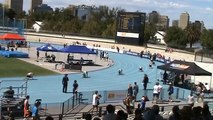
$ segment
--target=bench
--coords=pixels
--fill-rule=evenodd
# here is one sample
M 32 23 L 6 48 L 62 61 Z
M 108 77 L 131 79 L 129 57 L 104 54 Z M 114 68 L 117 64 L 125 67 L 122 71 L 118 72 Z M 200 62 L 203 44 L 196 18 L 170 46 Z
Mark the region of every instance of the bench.
M 76 70 L 82 70 L 82 65 L 78 64 L 65 64 L 65 69 Z
M 76 59 L 72 59 L 74 60 L 69 60 L 68 63 L 71 64 L 80 64 L 81 63 L 83 65 L 94 64 L 93 60 L 86 60 Z

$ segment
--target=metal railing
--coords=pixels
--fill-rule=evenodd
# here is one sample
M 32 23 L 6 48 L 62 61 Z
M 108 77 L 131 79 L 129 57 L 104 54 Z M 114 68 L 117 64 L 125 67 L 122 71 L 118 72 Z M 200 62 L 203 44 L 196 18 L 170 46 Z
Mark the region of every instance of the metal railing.
M 48 110 L 41 113 L 42 117 L 44 117 L 48 115 L 54 116 L 56 118 L 63 119 L 61 118 L 72 116 L 78 115 L 83 114 L 80 110 L 79 112 L 75 111 L 79 104 L 84 103 L 91 104 L 92 102 L 92 96 L 94 93 L 94 91 L 88 91 L 78 94 L 77 100 L 75 96 L 73 96 L 67 100 L 62 103 L 48 103 L 42 104 L 42 108 L 43 107 Z M 111 91 L 98 91 L 101 96 L 100 103 L 101 104 L 112 102 L 122 102 L 124 98 L 125 98 L 127 94 L 127 90 L 113 90 Z M 191 91 L 192 90 L 181 89 L 183 88 L 174 87 L 174 92 L 172 96 L 173 98 L 173 100 L 186 100 Z M 137 96 L 137 100 L 138 102 L 141 98 L 141 96 L 146 96 L 150 99 L 148 100 L 152 100 L 153 96 L 153 89 L 149 89 L 145 90 L 140 89 L 138 94 Z M 160 97 L 163 100 L 168 100 L 168 93 L 167 88 L 163 88 L 161 92 Z M 88 99 L 83 99 L 83 98 L 87 98 Z M 87 111 L 90 112 L 90 111 L 91 110 Z
M 8 91 L 11 85 L 12 87 L 12 88 L 14 91 L 14 96 L 12 97 L 17 98 L 22 98 L 26 97 L 27 94 L 28 80 L 1 80 L 0 83 L 0 118 L 2 118 L 2 107 L 5 103 L 3 99 L 4 99 L 5 95 L 4 97 L 4 93 L 7 89 Z
M 12 90 L 13 88 L 15 95 L 14 93 L 14 97 L 18 98 L 25 97 L 27 94 L 28 80 L 1 80 L 0 83 L 0 90 L 1 98 L 4 96 L 2 96 L 6 89 L 7 91 L 10 87 L 11 86 L 12 86 Z
M 57 116 L 63 119 L 63 116 L 65 116 L 74 112 L 73 110 L 80 104 L 83 102 L 90 104 L 92 103 L 92 96 L 94 93 L 94 91 L 86 91 L 79 93 L 75 94 L 67 100 L 61 103 L 42 103 L 41 107 L 46 109 L 44 112 L 43 110 L 41 116 L 48 116 L 46 115 Z M 12 80 L 12 82 L 9 80 L 5 81 L 1 81 L 0 84 L 1 86 L 0 90 L 1 92 L 4 90 L 10 88 L 8 87 L 1 87 L 2 85 L 4 82 L 4 86 L 13 86 L 13 88 L 15 92 L 15 97 L 19 98 L 24 97 L 27 95 L 27 80 L 25 81 L 21 80 L 23 81 Z M 115 102 L 122 102 L 124 98 L 125 98 L 127 94 L 127 90 L 113 90 L 109 91 L 99 91 L 99 94 L 102 96 L 100 100 L 100 103 Z M 174 87 L 173 99 L 187 99 L 188 95 L 190 94 L 191 90 L 181 89 L 183 88 Z M 153 97 L 153 89 L 149 89 L 145 90 L 140 89 L 138 94 L 137 97 L 137 101 L 141 99 L 142 96 L 147 96 L 151 101 Z M 168 100 L 168 93 L 167 88 L 166 87 L 162 89 L 160 96 L 163 100 Z M 21 82 L 23 83 L 19 85 L 19 87 L 14 86 L 13 84 L 18 84 L 14 82 Z M 2 99 L 2 94 L 1 97 Z M 85 98 L 87 99 L 82 99 Z

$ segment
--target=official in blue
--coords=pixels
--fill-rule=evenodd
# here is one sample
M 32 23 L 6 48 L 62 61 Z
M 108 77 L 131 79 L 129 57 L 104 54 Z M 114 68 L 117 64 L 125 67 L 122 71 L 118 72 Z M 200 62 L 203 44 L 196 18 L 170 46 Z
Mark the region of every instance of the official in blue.
M 32 109 L 32 116 L 33 120 L 40 120 L 39 113 L 38 115 L 39 111 L 39 107 L 41 104 L 41 102 L 40 101 L 36 101 Z
M 67 93 L 68 81 L 69 81 L 68 74 L 65 74 L 62 80 L 63 90 L 62 89 L 63 93 Z

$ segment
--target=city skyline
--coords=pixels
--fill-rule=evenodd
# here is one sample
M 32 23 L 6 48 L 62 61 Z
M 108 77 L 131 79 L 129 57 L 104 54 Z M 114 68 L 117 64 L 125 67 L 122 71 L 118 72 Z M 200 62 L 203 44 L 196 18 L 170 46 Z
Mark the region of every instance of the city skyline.
M 59 7 L 57 8 L 65 7 L 69 7 L 67 6 L 71 4 L 74 5 L 83 5 L 81 4 L 90 5 L 94 5 L 98 7 L 100 5 L 105 5 L 111 7 L 109 8 L 116 7 L 124 9 L 129 12 L 133 12 L 137 11 L 144 12 L 147 14 L 153 11 L 158 11 L 161 15 L 165 15 L 169 17 L 170 21 L 170 27 L 171 25 L 172 20 L 179 20 L 181 13 L 186 12 L 188 12 L 190 16 L 190 21 L 194 22 L 195 20 L 204 21 L 205 27 L 209 29 L 213 29 L 213 23 L 210 22 L 213 18 L 213 0 L 189 0 L 185 1 L 173 0 L 110 0 L 106 1 L 102 0 L 65 0 L 61 1 L 55 0 L 43 0 L 43 4 L 47 4 L 53 8 Z M 24 0 L 24 5 L 23 7 L 26 12 L 30 9 L 30 0 Z M 4 3 L 4 0 L 0 0 L 0 3 Z

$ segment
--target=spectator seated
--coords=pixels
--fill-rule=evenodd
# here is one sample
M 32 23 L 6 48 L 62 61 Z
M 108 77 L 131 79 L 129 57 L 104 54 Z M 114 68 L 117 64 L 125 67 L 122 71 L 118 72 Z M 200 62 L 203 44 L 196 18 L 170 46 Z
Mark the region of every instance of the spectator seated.
M 6 98 L 14 98 L 14 90 L 12 89 L 12 85 L 11 87 L 10 85 L 9 90 L 5 91 L 3 96 Z

